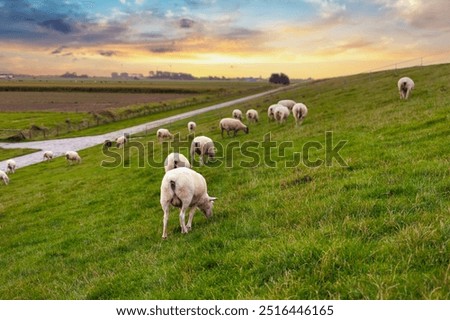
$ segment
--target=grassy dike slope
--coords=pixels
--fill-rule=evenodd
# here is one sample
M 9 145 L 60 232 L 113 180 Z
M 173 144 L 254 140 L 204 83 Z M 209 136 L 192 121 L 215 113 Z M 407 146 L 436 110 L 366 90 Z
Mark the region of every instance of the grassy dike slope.
M 252 107 L 260 111 L 261 123 L 250 126 L 250 134 L 221 139 L 218 127 L 219 118 L 230 115 L 234 107 L 197 116 L 198 133 L 210 136 L 219 144 L 218 158 L 223 163 L 218 167 L 195 168 L 207 179 L 210 195 L 218 197 L 212 218 L 208 221 L 197 211 L 192 232 L 186 235 L 180 234 L 177 209 L 170 212 L 168 240 L 162 241 L 162 211 L 159 204 L 159 190 L 164 168 L 139 167 L 138 162 L 165 157 L 159 144 L 150 152 L 147 141 L 155 141 L 154 135 L 132 139 L 145 144 L 145 152 L 138 152 L 139 147 L 127 147 L 122 166 L 100 167 L 101 160 L 112 161 L 97 147 L 81 151 L 82 165 L 67 166 L 62 158 L 18 170 L 7 187 L 0 185 L 0 298 L 5 299 L 450 299 L 449 275 L 450 255 L 449 103 L 450 65 L 440 65 L 318 81 L 285 93 L 241 106 L 243 110 Z M 283 126 L 267 122 L 266 107 L 282 98 L 291 98 L 309 105 L 309 116 L 301 128 L 295 128 L 292 118 Z M 346 165 L 341 165 L 334 158 L 331 164 L 285 166 L 293 154 L 311 146 L 308 161 L 326 160 L 326 130 L 333 133 L 332 148 L 342 141 L 347 141 L 339 152 Z M 404 75 L 412 77 L 417 85 L 409 101 L 399 101 L 396 86 L 397 79 Z M 283 153 L 280 148 L 264 149 L 261 142 L 268 131 L 276 145 L 285 141 Z M 186 136 L 186 120 L 169 126 L 170 130 Z M 278 167 L 273 169 L 262 162 L 270 157 Z

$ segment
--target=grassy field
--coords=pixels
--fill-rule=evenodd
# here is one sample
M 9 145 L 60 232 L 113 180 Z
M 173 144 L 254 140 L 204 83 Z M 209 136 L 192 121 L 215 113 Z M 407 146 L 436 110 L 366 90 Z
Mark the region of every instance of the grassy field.
M 70 166 L 61 158 L 21 169 L 11 176 L 10 186 L 0 186 L 0 297 L 4 299 L 450 299 L 450 177 L 448 92 L 450 80 L 450 65 L 440 65 L 318 81 L 275 96 L 239 106 L 243 110 L 252 107 L 260 112 L 261 123 L 250 126 L 250 134 L 221 138 L 218 128 L 218 119 L 231 114 L 233 107 L 205 114 L 196 118 L 198 133 L 212 137 L 218 150 L 217 161 L 212 165 L 194 168 L 206 177 L 210 196 L 217 196 L 213 218 L 207 220 L 197 211 L 192 232 L 186 235 L 180 233 L 177 210 L 170 211 L 168 240 L 162 241 L 162 212 L 159 202 L 159 190 L 164 171 L 161 164 L 156 165 L 172 147 L 178 146 L 185 155 L 184 143 L 174 143 L 168 151 L 165 144 L 149 148 L 155 136 L 135 137 L 125 150 L 122 165 L 114 166 L 110 157 L 103 154 L 100 146 L 81 151 L 83 164 Z M 309 106 L 309 115 L 301 127 L 295 128 L 292 117 L 285 126 L 267 122 L 266 107 L 282 98 L 292 98 Z M 409 101 L 400 101 L 395 84 L 403 74 L 412 77 L 417 85 Z M 186 120 L 169 126 L 170 130 L 187 136 Z M 274 147 L 268 149 L 268 132 Z M 139 142 L 146 147 L 139 153 Z M 101 166 L 102 160 L 110 164 Z
M 103 133 L 126 126 L 140 124 L 153 119 L 165 117 L 167 112 L 172 113 L 183 112 L 261 92 L 275 87 L 266 82 L 224 81 L 149 81 L 75 80 L 52 79 L 46 80 L 21 79 L 0 82 L 0 140 L 10 140 L 19 137 L 31 140 L 40 140 L 48 138 L 88 135 Z
M 38 151 L 39 150 L 33 149 L 8 149 L 0 148 L 0 161 L 6 160 L 12 158 L 17 157 L 31 153 Z M 0 170 L 6 169 L 4 168 L 0 168 Z

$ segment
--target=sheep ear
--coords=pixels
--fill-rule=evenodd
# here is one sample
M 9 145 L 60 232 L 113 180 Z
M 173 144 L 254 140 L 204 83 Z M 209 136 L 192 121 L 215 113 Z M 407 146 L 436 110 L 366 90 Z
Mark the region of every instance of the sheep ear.
M 213 202 L 218 199 L 215 197 L 209 197 L 209 201 L 212 202 Z

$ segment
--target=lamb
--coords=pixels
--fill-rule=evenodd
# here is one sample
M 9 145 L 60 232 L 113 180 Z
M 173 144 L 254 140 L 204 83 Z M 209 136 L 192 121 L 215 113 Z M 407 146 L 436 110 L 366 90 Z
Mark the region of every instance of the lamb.
M 196 123 L 192 121 L 188 122 L 188 127 L 189 133 L 195 133 L 196 127 Z
M 112 147 L 112 143 L 113 143 L 112 141 L 107 139 L 107 140 L 104 141 L 103 146 L 104 148 L 108 148 Z
M 308 113 L 308 110 L 306 106 L 302 103 L 297 103 L 293 106 L 292 111 L 293 115 L 295 119 L 297 125 L 301 124 Z
M 67 151 L 65 154 L 65 156 L 67 160 L 68 163 L 73 163 L 75 162 L 79 164 L 80 162 L 81 164 L 81 158 L 77 152 L 75 151 Z
M 166 172 L 162 180 L 161 186 L 160 203 L 164 213 L 162 238 L 167 240 L 167 227 L 169 215 L 170 205 L 180 208 L 180 213 L 179 218 L 181 229 L 181 233 L 187 233 L 192 227 L 192 222 L 195 211 L 198 207 L 204 213 L 207 219 L 212 216 L 213 203 L 217 198 L 208 196 L 206 181 L 202 175 L 188 168 L 180 167 Z M 187 225 L 185 223 L 185 214 L 189 208 L 189 217 Z
M 290 113 L 289 109 L 285 106 L 281 105 L 278 105 L 274 110 L 274 115 L 275 119 L 278 123 L 279 124 L 285 123 Z
M 281 100 L 277 102 L 279 103 L 277 104 L 282 105 L 286 107 L 290 110 L 292 110 L 293 106 L 297 103 L 293 100 Z
M 258 122 L 259 120 L 259 116 L 257 110 L 253 109 L 248 109 L 246 113 L 246 118 L 247 118 L 249 122 Z
M 275 119 L 274 110 L 278 105 L 279 104 L 274 104 L 270 106 L 269 105 L 268 111 L 268 115 L 269 121 L 273 120 Z
M 200 155 L 200 164 L 203 165 L 207 159 L 214 159 L 215 157 L 215 150 L 213 141 L 209 137 L 203 136 L 198 136 L 192 140 L 190 151 L 190 155 L 192 163 L 194 161 L 194 157 L 196 153 Z
M 170 153 L 166 158 L 164 162 L 164 166 L 165 172 L 180 167 L 184 167 L 191 168 L 191 166 L 187 158 L 183 155 L 179 153 Z
M 249 132 L 249 128 L 240 121 L 241 120 L 230 118 L 225 118 L 220 121 L 219 125 L 221 130 L 221 134 L 223 138 L 223 134 L 224 130 L 227 131 L 227 135 L 229 135 L 229 131 L 234 131 L 234 136 L 236 136 L 237 132 L 240 130 L 244 131 L 247 135 Z
M 166 139 L 172 139 L 173 137 L 173 136 L 168 129 L 167 129 L 162 128 L 157 130 L 157 137 L 159 141 L 160 142 L 161 142 Z
M 43 160 L 49 161 L 53 159 L 54 155 L 52 151 L 45 151 L 43 155 Z
M 7 168 L 6 169 L 6 173 L 15 173 L 16 166 L 16 162 L 13 159 L 9 159 L 6 163 Z
M 400 96 L 400 99 L 404 99 L 406 100 L 408 99 L 411 92 L 414 89 L 415 85 L 412 79 L 408 77 L 402 77 L 398 82 L 398 88 Z
M 235 120 L 236 119 L 242 120 L 242 114 L 241 110 L 237 109 L 236 109 L 232 111 L 232 116 Z
M 5 172 L 1 170 L 0 171 L 0 177 L 3 181 L 5 185 L 8 185 L 9 183 L 9 178 Z
M 116 139 L 116 147 L 119 148 L 120 148 L 126 144 L 128 140 L 125 136 L 125 135 L 121 136 Z

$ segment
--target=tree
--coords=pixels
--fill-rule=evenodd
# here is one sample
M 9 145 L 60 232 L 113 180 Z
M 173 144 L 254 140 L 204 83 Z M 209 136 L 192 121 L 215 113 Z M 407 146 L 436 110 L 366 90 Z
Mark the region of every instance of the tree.
M 283 73 L 277 74 L 278 73 L 273 73 L 269 79 L 269 82 L 272 83 L 278 84 L 289 85 L 290 83 L 289 77 Z

